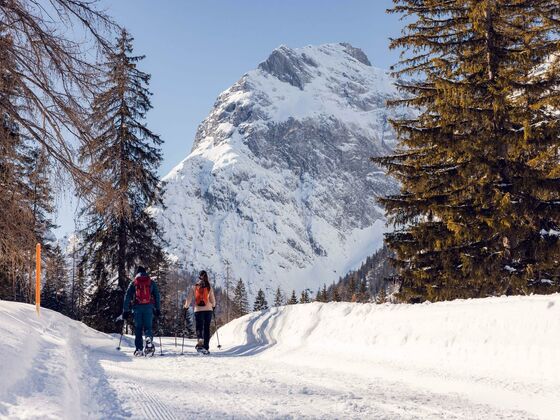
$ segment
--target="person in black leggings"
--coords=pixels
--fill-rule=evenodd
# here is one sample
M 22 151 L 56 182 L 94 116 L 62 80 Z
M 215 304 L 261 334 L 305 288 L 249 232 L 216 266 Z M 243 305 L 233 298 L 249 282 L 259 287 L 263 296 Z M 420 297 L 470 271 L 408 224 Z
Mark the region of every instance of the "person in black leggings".
M 197 281 L 190 291 L 185 302 L 184 306 L 187 310 L 192 302 L 194 302 L 194 308 L 196 331 L 198 341 L 196 349 L 205 353 L 209 353 L 210 327 L 214 308 L 216 304 L 214 292 L 210 284 L 207 273 L 203 269 L 200 273 Z

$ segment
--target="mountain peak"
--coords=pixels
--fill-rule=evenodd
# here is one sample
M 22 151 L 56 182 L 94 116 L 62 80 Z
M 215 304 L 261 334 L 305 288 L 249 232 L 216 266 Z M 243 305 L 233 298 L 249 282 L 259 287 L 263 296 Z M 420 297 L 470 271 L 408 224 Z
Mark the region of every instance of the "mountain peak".
M 273 50 L 273 51 L 267 59 L 258 66 L 259 69 L 276 77 L 280 80 L 298 88 L 303 89 L 304 84 L 310 79 L 310 75 L 306 68 L 309 65 L 316 67 L 316 64 L 311 60 L 306 59 L 306 56 L 299 54 L 295 50 L 283 45 Z
M 340 43 L 339 45 L 343 46 L 348 54 L 356 59 L 360 62 L 366 65 L 371 67 L 372 66 L 366 54 L 360 49 L 352 46 L 351 44 L 347 43 Z
M 361 49 L 354 47 L 348 43 L 333 43 L 316 46 L 309 46 L 293 49 L 285 45 L 282 45 L 272 51 L 269 57 L 258 66 L 259 69 L 274 76 L 280 80 L 300 89 L 313 78 L 314 70 L 322 67 L 326 67 L 336 61 L 340 63 L 348 61 L 348 55 L 362 64 L 371 67 L 371 63 L 366 55 Z

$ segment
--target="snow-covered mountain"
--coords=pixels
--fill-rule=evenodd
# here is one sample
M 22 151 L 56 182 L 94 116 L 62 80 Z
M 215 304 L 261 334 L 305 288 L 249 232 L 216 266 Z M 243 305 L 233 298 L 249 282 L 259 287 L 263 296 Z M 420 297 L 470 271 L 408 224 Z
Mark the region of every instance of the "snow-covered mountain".
M 154 209 L 159 221 L 165 229 L 170 251 L 184 267 L 195 270 L 210 269 L 219 283 L 223 282 L 226 261 L 230 263 L 231 277 L 247 280 L 251 295 L 260 287 L 271 290 L 280 285 L 284 290 L 312 288 L 331 282 L 355 267 L 381 244 L 384 227 L 382 211 L 375 203 L 375 196 L 397 190 L 397 183 L 369 162 L 369 157 L 388 153 L 396 140 L 388 121 L 397 111 L 387 108 L 385 101 L 399 97 L 387 71 L 373 67 L 364 53 L 351 45 L 342 43 L 292 49 L 284 46 L 275 49 L 267 59 L 219 96 L 209 115 L 199 126 L 191 153 L 166 176 L 165 209 Z

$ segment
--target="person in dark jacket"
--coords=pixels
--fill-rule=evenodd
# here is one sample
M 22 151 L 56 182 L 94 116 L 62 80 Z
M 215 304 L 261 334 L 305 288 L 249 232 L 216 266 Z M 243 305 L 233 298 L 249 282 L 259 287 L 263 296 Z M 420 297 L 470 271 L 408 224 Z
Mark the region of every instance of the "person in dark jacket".
M 143 344 L 143 332 L 145 333 L 146 339 L 146 353 L 154 354 L 153 333 L 152 327 L 153 321 L 153 316 L 160 317 L 160 294 L 157 284 L 148 275 L 144 267 L 139 266 L 134 280 L 130 283 L 125 296 L 123 310 L 123 319 L 128 319 L 132 311 L 134 315 L 135 333 L 135 345 L 136 349 L 134 353 L 135 357 L 144 355 Z

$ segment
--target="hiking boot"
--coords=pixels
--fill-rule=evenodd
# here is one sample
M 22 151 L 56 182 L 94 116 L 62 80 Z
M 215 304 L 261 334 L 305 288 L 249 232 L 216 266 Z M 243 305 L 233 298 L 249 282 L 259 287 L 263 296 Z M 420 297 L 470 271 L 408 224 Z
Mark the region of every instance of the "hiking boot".
M 144 354 L 143 350 L 140 349 L 136 349 L 134 353 L 135 358 L 136 357 L 140 357 L 145 355 Z
M 204 348 L 204 340 L 202 339 L 198 339 L 198 341 L 196 345 L 195 344 L 195 349 L 200 349 Z

